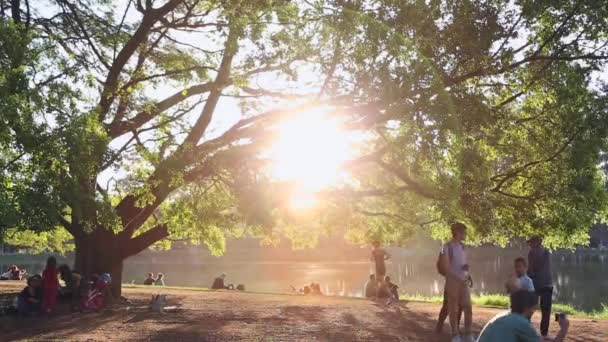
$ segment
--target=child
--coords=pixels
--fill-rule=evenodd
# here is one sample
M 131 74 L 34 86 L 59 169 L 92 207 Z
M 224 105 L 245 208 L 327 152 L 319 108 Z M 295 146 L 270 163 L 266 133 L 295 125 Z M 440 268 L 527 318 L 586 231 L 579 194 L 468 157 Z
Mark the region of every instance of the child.
M 52 256 L 47 259 L 46 269 L 43 272 L 42 277 L 43 299 L 42 306 L 42 310 L 44 313 L 48 313 L 52 312 L 55 308 L 57 300 L 57 296 L 59 287 L 58 275 L 57 262 L 55 257 Z
M 96 274 L 93 274 L 90 279 L 89 285 L 89 289 L 83 301 L 83 308 L 96 311 L 99 311 L 111 304 L 112 300 L 110 288 L 111 282 L 111 278 L 109 274 L 105 273 L 100 276 Z
M 517 257 L 514 262 L 514 276 L 508 281 L 506 285 L 508 293 L 513 293 L 519 290 L 526 290 L 532 292 L 536 291 L 535 290 L 532 279 L 528 277 L 527 272 L 527 264 L 526 260 L 522 257 Z
M 40 309 L 43 296 L 41 286 L 42 282 L 42 278 L 37 275 L 30 277 L 27 281 L 27 285 L 18 296 L 18 312 L 23 315 L 29 315 L 38 312 Z
M 158 273 L 157 277 L 154 283 L 157 286 L 165 286 L 164 279 L 163 280 L 164 276 L 163 273 Z

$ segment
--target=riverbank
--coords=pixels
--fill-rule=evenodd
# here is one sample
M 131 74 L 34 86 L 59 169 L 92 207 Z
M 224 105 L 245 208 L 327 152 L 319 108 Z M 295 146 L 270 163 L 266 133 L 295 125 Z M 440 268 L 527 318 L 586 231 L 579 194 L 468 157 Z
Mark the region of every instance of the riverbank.
M 438 336 L 433 332 L 439 305 L 435 303 L 404 301 L 389 306 L 361 299 L 337 297 L 320 297 L 223 291 L 208 291 L 200 289 L 126 287 L 122 291 L 128 302 L 101 313 L 91 313 L 85 314 L 62 312 L 55 315 L 23 319 L 0 318 L 0 341 L 26 340 L 31 341 L 264 341 L 449 341 L 447 334 Z M 608 340 L 608 320 L 596 320 L 585 318 L 572 318 L 569 341 L 599 342 Z M 164 314 L 150 312 L 147 307 L 151 296 L 160 292 L 167 295 L 169 304 L 175 307 Z M 475 307 L 474 329 L 477 333 L 489 319 L 503 310 L 493 308 Z M 3 281 L 0 285 L 0 293 L 16 293 L 23 284 Z M 555 334 L 556 325 L 552 323 L 551 334 Z M 538 314 L 533 322 L 538 326 Z

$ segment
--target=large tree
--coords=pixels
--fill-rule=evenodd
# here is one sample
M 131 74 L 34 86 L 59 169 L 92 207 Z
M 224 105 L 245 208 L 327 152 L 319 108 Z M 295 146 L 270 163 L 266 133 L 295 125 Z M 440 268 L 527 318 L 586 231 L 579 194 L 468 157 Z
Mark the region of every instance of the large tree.
M 21 80 L 17 86 L 2 79 L 1 90 L 15 100 L 3 105 L 1 134 L 3 198 L 1 224 L 15 238 L 22 229 L 45 231 L 60 227 L 72 236 L 76 251 L 74 267 L 86 273 L 111 272 L 119 293 L 123 260 L 161 241 L 176 238 L 219 245 L 227 232 L 239 234 L 248 226 L 256 233 L 272 233 L 268 228 L 282 225 L 291 236 L 300 234 L 294 226 L 306 220 L 281 210 L 287 184 L 277 184 L 268 173 L 264 151 L 273 138 L 276 122 L 303 109 L 328 106 L 347 128 L 366 132 L 360 156 L 344 166 L 351 173 L 350 181 L 319 193 L 325 204 L 310 214 L 319 217 L 318 225 L 347 226 L 356 236 L 401 242 L 421 226 L 439 226 L 458 218 L 475 227 L 477 241 L 504 243 L 513 237 L 541 233 L 557 246 L 584 242 L 589 225 L 605 214 L 606 198 L 598 162 L 605 145 L 608 126 L 604 83 L 600 74 L 608 57 L 606 16 L 608 11 L 599 1 L 274 1 L 154 0 L 100 1 L 51 0 L 32 9 L 27 1 L 2 2 L 2 26 L 12 34 L 2 36 L 1 66 Z

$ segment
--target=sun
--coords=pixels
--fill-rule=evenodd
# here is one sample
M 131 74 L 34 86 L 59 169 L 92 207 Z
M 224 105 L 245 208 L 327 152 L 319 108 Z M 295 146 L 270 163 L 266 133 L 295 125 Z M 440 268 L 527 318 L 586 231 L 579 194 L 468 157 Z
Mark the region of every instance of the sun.
M 315 194 L 321 190 L 337 184 L 344 180 L 347 175 L 342 169 L 344 162 L 352 158 L 354 154 L 354 144 L 357 138 L 354 133 L 343 128 L 340 120 L 331 115 L 331 108 L 323 107 L 312 110 L 296 113 L 287 120 L 282 122 L 276 127 L 278 136 L 270 149 L 271 173 L 275 180 L 294 183 L 295 189 L 292 194 L 290 206 L 294 209 L 303 209 L 313 206 L 317 203 Z

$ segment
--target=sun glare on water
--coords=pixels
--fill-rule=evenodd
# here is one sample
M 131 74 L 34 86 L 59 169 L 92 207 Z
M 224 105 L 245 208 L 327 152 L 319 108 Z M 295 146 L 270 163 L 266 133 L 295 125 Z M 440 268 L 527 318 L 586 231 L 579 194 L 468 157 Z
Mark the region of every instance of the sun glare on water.
M 271 148 L 270 155 L 272 162 L 272 175 L 277 180 L 295 183 L 295 191 L 291 194 L 290 206 L 294 209 L 305 209 L 314 206 L 317 202 L 315 194 L 322 190 L 338 183 L 345 179 L 346 175 L 341 168 L 344 162 L 353 157 L 353 144 L 356 138 L 354 134 L 341 128 L 340 122 L 334 118 L 329 118 L 329 108 L 318 109 L 299 113 L 292 118 L 283 122 L 277 126 L 278 138 Z

